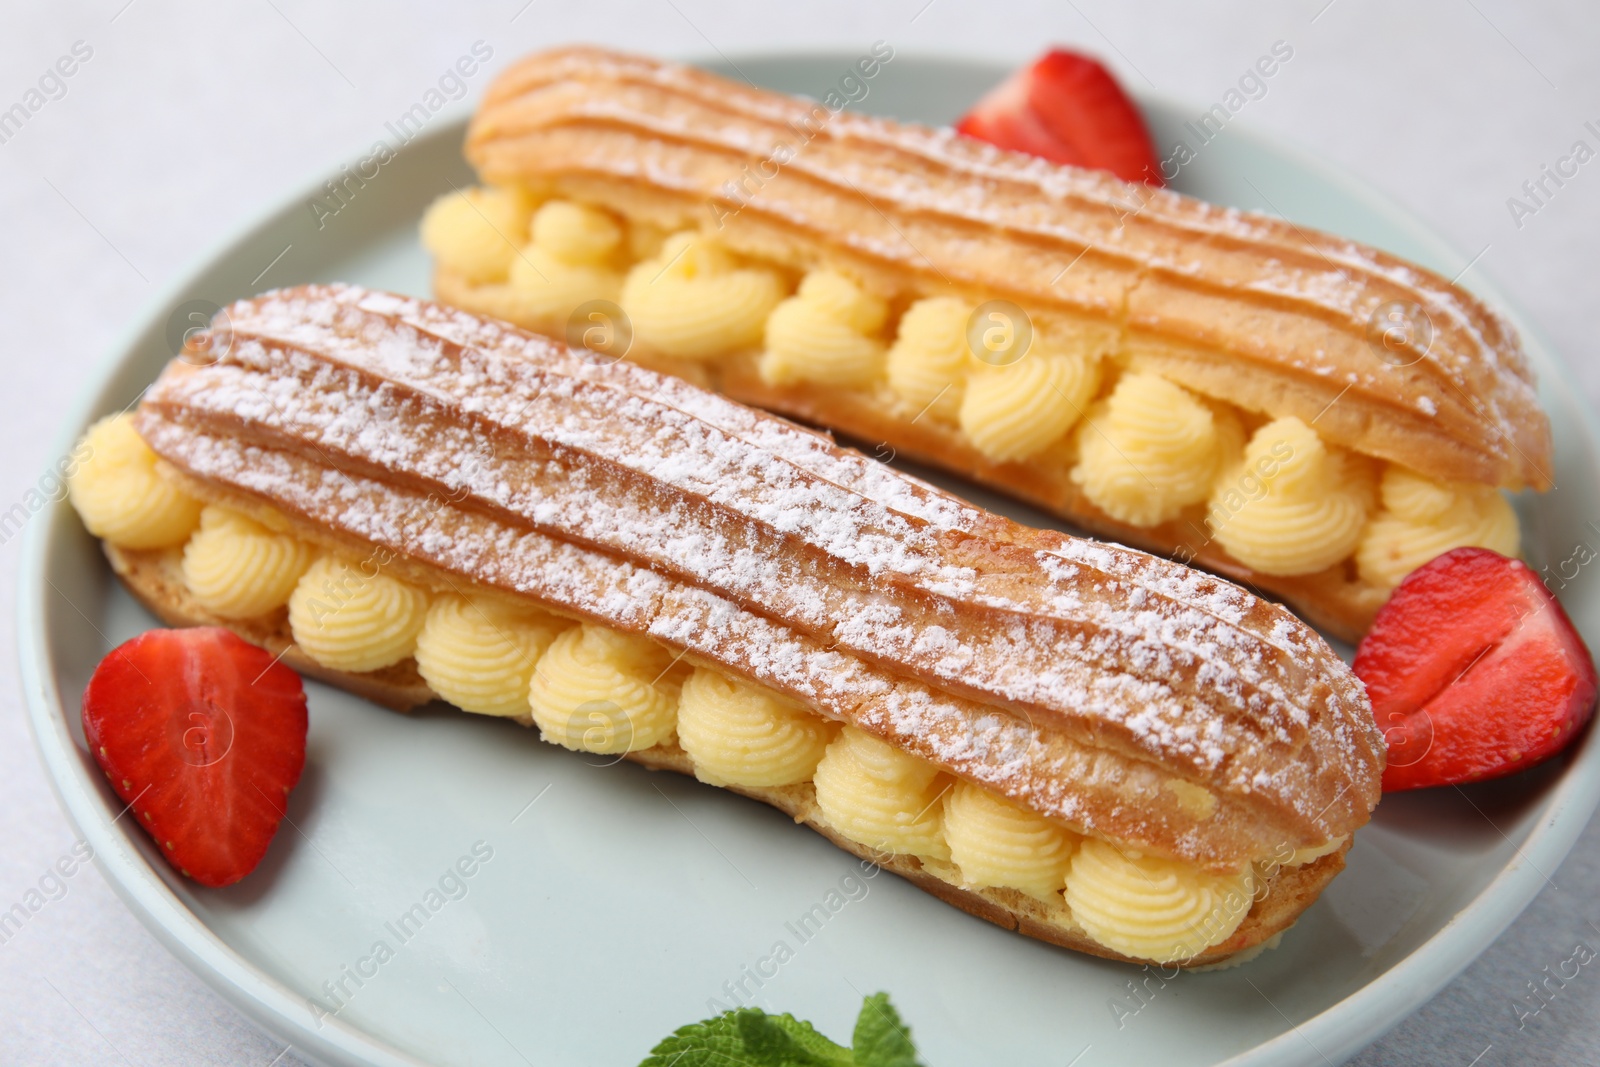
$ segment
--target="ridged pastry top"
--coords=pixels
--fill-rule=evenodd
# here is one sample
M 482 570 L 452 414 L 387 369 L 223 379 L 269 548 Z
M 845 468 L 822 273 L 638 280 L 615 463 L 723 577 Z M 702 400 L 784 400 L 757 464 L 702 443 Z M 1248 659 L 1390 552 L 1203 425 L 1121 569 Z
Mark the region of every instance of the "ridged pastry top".
M 470 129 L 466 154 L 487 181 L 600 199 L 618 210 L 648 209 L 629 187 L 648 186 L 657 215 L 662 195 L 674 200 L 676 218 L 652 218 L 658 225 L 712 228 L 726 247 L 800 269 L 841 265 L 897 295 L 961 294 L 975 298 L 1010 297 L 1033 313 L 1085 316 L 1123 328 L 1123 355 L 1189 387 L 1274 416 L 1298 416 L 1334 443 L 1445 478 L 1514 488 L 1550 486 L 1552 466 L 1548 423 L 1536 399 L 1528 364 L 1510 325 L 1464 290 L 1431 272 L 1365 246 L 1273 219 L 1001 150 L 943 131 L 844 112 L 833 116 L 813 102 L 757 89 L 683 66 L 586 47 L 536 53 L 509 69 L 490 87 Z M 1427 349 L 1393 332 L 1387 344 L 1368 340 L 1390 322 L 1379 313 L 1389 304 L 1421 307 L 1432 329 Z M 745 171 L 764 178 L 755 189 Z
M 270 293 L 227 309 L 233 345 L 217 363 L 201 368 L 176 360 L 144 400 L 138 426 L 155 451 L 182 470 L 415 561 L 649 636 L 725 665 L 829 716 L 862 727 L 1041 813 L 1175 855 L 1215 864 L 1320 842 L 1363 824 L 1377 799 L 1382 747 L 1361 687 L 1324 641 L 1287 612 L 1219 579 L 1129 550 L 1020 526 L 970 506 L 791 424 L 628 362 L 600 366 L 547 339 L 430 303 L 340 285 Z M 1218 796 L 1216 811 L 1173 803 L 1171 781 L 1189 782 Z

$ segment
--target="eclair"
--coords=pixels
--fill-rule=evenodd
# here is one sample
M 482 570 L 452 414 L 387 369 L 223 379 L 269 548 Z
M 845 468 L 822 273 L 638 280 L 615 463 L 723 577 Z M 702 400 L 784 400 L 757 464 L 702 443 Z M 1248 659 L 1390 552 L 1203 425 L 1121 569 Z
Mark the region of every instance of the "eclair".
M 1504 493 L 1551 485 L 1551 438 L 1525 356 L 1509 324 L 1450 280 L 1376 250 L 1289 223 L 1005 151 L 941 130 L 858 115 L 650 59 L 579 47 L 532 55 L 493 82 L 469 128 L 465 152 L 486 185 L 443 196 L 423 219 L 422 239 L 435 258 L 435 295 L 444 302 L 686 377 L 733 398 L 847 435 L 881 455 L 914 458 L 1022 499 L 1093 533 L 1195 564 L 1277 596 L 1331 633 L 1354 640 L 1404 574 L 1453 546 L 1478 545 L 1517 555 L 1519 523 Z
M 1283 609 L 1219 578 L 1135 551 L 1025 527 L 977 508 L 815 433 L 676 378 L 426 301 L 335 284 L 276 291 L 226 308 L 226 327 L 168 366 L 134 411 L 95 423 L 70 498 L 128 588 L 169 625 L 224 625 L 306 673 L 401 710 L 435 699 L 532 726 L 552 745 L 625 758 L 757 798 L 966 911 L 1029 936 L 1105 957 L 1193 966 L 1240 958 L 1283 932 L 1331 879 L 1378 799 L 1385 750 L 1362 687 L 1322 638 Z

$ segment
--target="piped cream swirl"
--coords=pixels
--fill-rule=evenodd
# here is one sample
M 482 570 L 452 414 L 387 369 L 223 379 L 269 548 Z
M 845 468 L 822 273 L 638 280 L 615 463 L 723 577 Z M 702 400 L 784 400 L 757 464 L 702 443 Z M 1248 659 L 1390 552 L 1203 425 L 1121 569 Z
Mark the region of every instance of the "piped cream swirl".
M 296 644 L 317 663 L 336 670 L 366 672 L 390 666 L 411 655 L 426 618 L 429 599 L 427 592 L 380 572 L 372 560 L 355 563 L 333 556 L 323 556 L 310 565 L 289 598 L 289 620 Z
M 468 712 L 499 716 L 517 716 L 529 714 L 529 687 L 538 660 L 567 624 L 547 613 L 510 607 L 488 597 L 449 595 L 437 597 L 430 607 L 414 650 L 419 672 L 435 694 Z
M 484 284 L 504 281 L 520 246 L 528 235 L 532 199 L 517 188 L 475 187 L 442 195 L 427 209 L 421 227 L 422 242 L 443 267 L 460 275 L 471 284 Z
M 1125 850 L 1099 839 L 1085 839 L 1073 856 L 1066 880 L 1065 898 L 1074 918 L 1096 942 L 1124 955 L 1163 963 L 1187 960 L 1227 938 L 1237 929 L 1253 905 L 1254 871 L 1249 865 L 1236 873 L 1215 874 L 1202 869 Z
M 777 386 L 802 381 L 853 387 L 865 386 L 883 377 L 885 350 L 879 335 L 887 317 L 886 301 L 868 292 L 851 279 L 833 270 L 816 270 L 805 275 L 796 294 L 779 303 L 765 324 L 765 350 L 758 364 L 762 379 Z
M 677 729 L 680 744 L 693 760 L 696 777 L 709 784 L 766 787 L 792 784 L 809 779 L 840 727 L 774 692 L 702 668 L 696 670 L 683 685 L 679 703 Z
M 944 838 L 942 794 L 949 784 L 936 767 L 902 751 L 855 727 L 846 726 L 828 747 L 813 776 L 817 802 L 828 824 L 846 838 L 887 853 L 910 854 L 947 861 L 951 852 Z
M 1319 572 L 1347 558 L 1355 551 L 1372 504 L 1374 480 L 1371 460 L 1326 444 L 1300 419 L 1288 416 L 1264 425 L 1250 438 L 1241 461 L 1224 472 L 1211 496 L 1208 522 L 1216 541 L 1237 559 L 1263 574 L 1290 576 Z M 1229 494 L 1248 484 L 1253 488 L 1235 508 Z
M 1083 357 L 1045 350 L 1038 344 L 1015 363 L 1004 366 L 979 365 L 968 374 L 957 420 L 971 444 L 993 462 L 1016 462 L 1034 456 L 1060 440 L 1081 417 L 1100 381 L 1097 363 Z
M 1120 378 L 1110 394 L 1077 431 L 1079 462 L 1070 474 L 1089 500 L 1113 519 L 1145 528 L 1175 519 L 1187 507 L 1205 501 L 1220 470 L 1238 455 L 1243 434 L 1234 418 L 1217 410 L 1186 390 L 1152 373 L 1131 373 Z
M 971 353 L 965 333 L 974 306 L 954 297 L 934 297 L 917 301 L 904 312 L 886 361 L 887 380 L 892 390 L 916 416 L 951 422 L 958 420 L 968 372 L 979 364 Z
M 1358 573 L 1364 580 L 1385 589 L 1398 585 L 1407 574 L 1445 552 L 1460 546 L 1485 547 L 1511 557 L 1520 552 L 1520 532 L 1517 517 L 1503 494 L 1493 487 L 1461 483 L 1439 482 L 1395 465 L 1384 471 L 1380 490 L 1382 510 L 1369 522 L 1357 550 Z
M 204 608 L 221 618 L 244 619 L 264 615 L 283 606 L 312 562 L 316 551 L 290 534 L 276 532 L 238 512 L 218 506 L 207 506 L 201 513 L 199 529 L 185 546 L 181 568 L 189 591 Z
M 961 781 L 946 795 L 944 829 L 952 861 L 958 866 L 963 883 L 974 886 L 1013 888 L 1045 900 L 1061 893 L 1077 839 L 1071 832 L 989 790 Z
M 672 671 L 672 658 L 656 643 L 587 623 L 566 631 L 551 644 L 537 663 L 528 693 L 531 715 L 544 740 L 571 749 L 610 755 L 647 749 L 671 737 L 675 728 L 680 681 Z
M 91 533 L 121 547 L 132 549 L 158 549 L 182 544 L 198 524 L 202 505 L 157 473 L 157 456 L 133 428 L 133 415 L 125 413 L 103 418 L 89 428 L 78 449 L 88 451 L 68 480 L 70 501 Z
M 509 294 L 507 299 L 513 321 L 563 337 L 568 319 L 579 306 L 593 300 L 616 301 L 624 278 L 614 260 L 625 239 L 622 226 L 604 211 L 565 200 L 549 200 L 531 218 L 531 239 L 509 263 Z
M 630 318 L 636 342 L 666 356 L 689 360 L 703 360 L 721 357 L 760 345 L 766 320 L 785 294 L 782 279 L 773 270 L 740 266 L 733 256 L 708 236 L 685 231 L 668 238 L 655 258 L 638 263 L 627 275 L 621 294 L 621 306 Z

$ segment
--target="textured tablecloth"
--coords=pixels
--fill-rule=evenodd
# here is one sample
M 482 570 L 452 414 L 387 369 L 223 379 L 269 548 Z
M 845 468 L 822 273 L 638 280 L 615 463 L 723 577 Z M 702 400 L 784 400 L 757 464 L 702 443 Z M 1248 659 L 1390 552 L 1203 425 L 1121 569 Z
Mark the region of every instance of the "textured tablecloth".
M 92 4 L 7 4 L 0 39 L 0 113 L 22 101 L 32 114 L 0 144 L 0 323 L 4 324 L 4 391 L 16 402 L 0 425 L 0 512 L 36 484 L 67 409 L 123 329 L 165 283 L 240 222 L 372 139 L 371 131 L 412 103 L 475 39 L 493 46 L 492 70 L 526 51 L 560 42 L 598 41 L 680 56 L 794 48 L 860 49 L 881 38 L 900 51 L 1023 59 L 1053 40 L 1101 52 L 1126 81 L 1205 108 L 1278 38 L 1292 43 L 1295 58 L 1240 121 L 1318 152 L 1389 193 L 1478 261 L 1477 268 L 1508 290 L 1566 360 L 1591 404 L 1600 396 L 1600 362 L 1593 357 L 1600 214 L 1600 161 L 1533 201 L 1521 188 L 1583 139 L 1600 148 L 1586 121 L 1600 125 L 1600 9 L 1590 0 L 1297 0 L 1293 3 L 906 0 L 779 5 L 688 0 L 562 4 L 548 0 L 440 4 L 245 0 L 221 5 L 167 0 L 100 0 Z M 291 1065 L 295 1053 L 263 1035 L 169 956 L 89 866 L 0 948 L 0 1063 Z M 1504 936 L 1441 995 L 1357 1058 L 1359 1064 L 1600 1063 L 1600 972 L 1585 967 L 1538 1016 L 1517 1019 L 1529 983 L 1568 958 L 1578 943 L 1600 946 L 1600 832 L 1592 824 L 1552 884 Z M 74 843 L 34 754 L 15 685 L 0 687 L 0 911 L 20 899 Z M 14 598 L 18 537 L 0 545 L 0 674 L 15 677 Z M 71 73 L 36 100 L 25 96 L 63 56 Z

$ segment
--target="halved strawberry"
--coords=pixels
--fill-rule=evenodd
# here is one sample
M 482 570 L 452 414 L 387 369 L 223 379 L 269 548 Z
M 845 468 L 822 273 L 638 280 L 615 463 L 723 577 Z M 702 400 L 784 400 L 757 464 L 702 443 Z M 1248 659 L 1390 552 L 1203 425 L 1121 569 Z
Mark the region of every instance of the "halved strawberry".
M 83 699 L 83 723 L 89 748 L 117 791 L 178 871 L 207 886 L 224 886 L 240 880 L 260 862 L 283 817 L 289 792 L 299 780 L 304 764 L 308 719 L 304 689 L 297 673 L 224 628 L 151 630 L 117 647 L 102 660 L 91 678 Z
M 1596 673 L 1591 654 L 1559 603 L 1527 565 L 1483 548 L 1458 548 L 1411 573 L 1393 593 L 1357 650 L 1353 668 L 1366 685 L 1377 723 L 1390 749 L 1382 786 L 1387 791 L 1469 782 L 1501 776 L 1542 762 L 1570 743 L 1592 715 L 1596 696 Z
M 1089 56 L 1057 48 L 990 91 L 955 125 L 958 132 L 1012 150 L 1030 153 L 1060 164 L 1107 170 L 1126 180 L 1163 185 L 1159 164 L 1141 113 L 1102 64 Z

